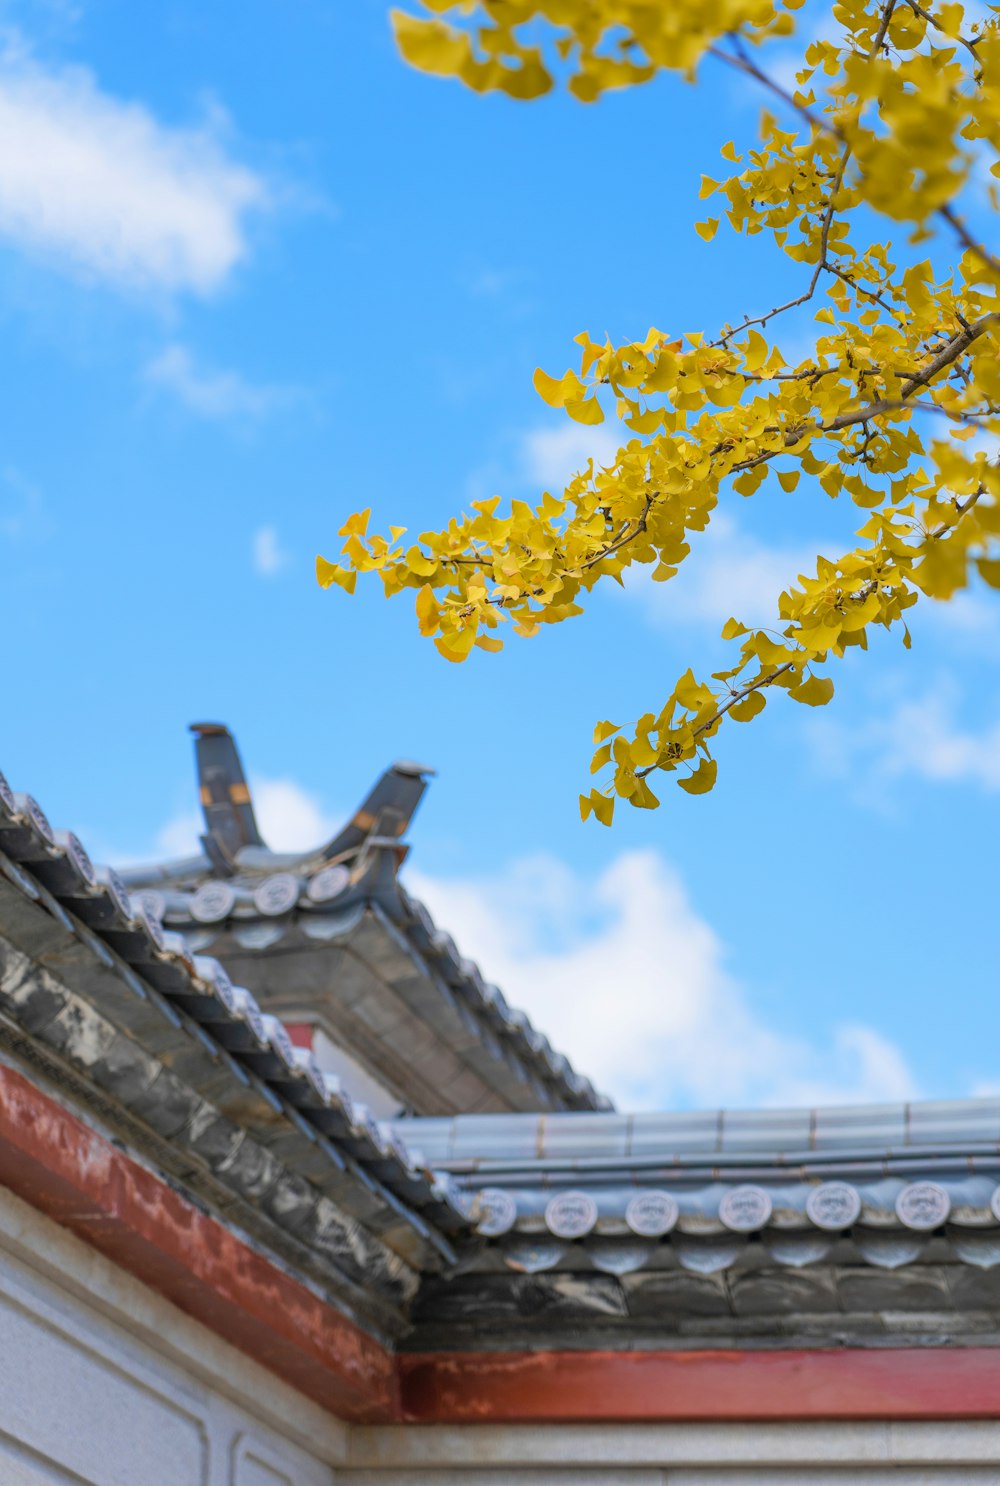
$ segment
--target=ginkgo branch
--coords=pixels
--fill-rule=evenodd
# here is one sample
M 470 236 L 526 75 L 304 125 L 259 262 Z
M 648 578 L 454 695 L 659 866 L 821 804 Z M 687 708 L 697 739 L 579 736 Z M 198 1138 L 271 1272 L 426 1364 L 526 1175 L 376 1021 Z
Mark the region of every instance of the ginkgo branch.
M 516 633 L 583 611 L 578 599 L 606 576 L 618 579 L 633 564 L 654 564 L 653 579 L 670 579 L 690 553 L 687 537 L 711 521 L 725 481 L 736 475 L 735 490 L 748 497 L 761 485 L 768 461 L 787 459 L 776 478 L 791 492 L 802 472 L 864 510 L 863 544 L 834 563 L 817 557 L 815 576 L 801 575 L 780 597 L 781 631 L 749 630 L 734 618 L 722 639 L 741 637 L 739 663 L 705 683 L 687 670 L 656 715 L 644 714 L 631 737 L 602 722 L 592 771 L 616 770 L 605 795 L 593 789 L 581 808 L 608 824 L 615 794 L 649 809 L 658 802 L 642 781 L 655 768 L 693 767 L 678 783 L 693 794 L 712 788 L 716 761 L 696 756 L 731 709 L 742 723 L 762 710 L 761 689 L 783 681 L 795 701 L 821 706 L 832 694 L 831 678 L 810 672 L 814 662 L 866 644 L 870 625 L 891 628 L 921 596 L 946 599 L 968 582 L 977 565 L 982 578 L 1000 588 L 1000 469 L 962 438 L 1000 425 L 1000 368 L 989 344 L 998 323 L 999 261 L 961 214 L 970 177 L 968 144 L 1000 139 L 1000 14 L 984 21 L 977 37 L 957 33 L 961 19 L 952 0 L 859 0 L 833 9 L 840 32 L 808 41 L 801 88 L 768 75 L 757 44 L 784 39 L 794 29 L 795 0 L 523 0 L 515 7 L 530 25 L 511 22 L 510 0 L 414 0 L 429 19 L 396 19 L 407 58 L 426 70 L 453 75 L 480 91 L 500 90 L 525 98 L 556 80 L 547 71 L 547 33 L 581 99 L 638 84 L 667 69 L 691 76 L 706 55 L 750 78 L 782 105 L 764 116 L 747 164 L 720 183 L 705 177 L 701 196 L 722 192 L 738 234 L 767 231 L 795 263 L 802 291 L 733 327 L 725 321 L 716 341 L 651 330 L 643 342 L 614 346 L 583 334 L 579 374 L 538 372 L 534 383 L 544 401 L 585 424 L 601 422 L 604 387 L 632 433 L 610 468 L 592 466 L 571 478 L 561 499 L 516 502 L 495 516 L 496 501 L 455 519 L 405 553 L 393 537 L 365 537 L 367 513 L 352 517 L 342 531 L 351 569 L 320 562 L 319 581 L 352 589 L 357 572 L 377 572 L 388 594 L 416 588 L 420 631 L 450 660 L 464 660 L 473 646 L 501 648 L 491 634 L 500 618 L 514 619 Z M 810 356 L 788 366 L 780 346 L 760 332 L 819 297 L 821 284 L 833 306 L 816 311 L 827 327 Z M 921 258 L 913 247 L 932 235 L 955 247 L 954 263 Z M 893 240 L 856 241 L 870 218 L 891 224 Z M 696 225 L 706 242 L 720 225 L 716 219 Z M 722 157 L 740 167 L 745 158 L 727 143 Z

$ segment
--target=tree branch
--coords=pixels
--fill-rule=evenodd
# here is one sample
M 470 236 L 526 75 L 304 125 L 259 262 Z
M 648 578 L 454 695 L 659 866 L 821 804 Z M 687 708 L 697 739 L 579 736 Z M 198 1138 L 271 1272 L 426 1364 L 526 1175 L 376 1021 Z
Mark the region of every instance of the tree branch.
M 974 254 L 996 275 L 1000 277 L 1000 261 L 972 236 L 962 219 L 954 212 L 950 205 L 944 205 L 938 209 L 938 213 L 953 229 L 966 248 Z

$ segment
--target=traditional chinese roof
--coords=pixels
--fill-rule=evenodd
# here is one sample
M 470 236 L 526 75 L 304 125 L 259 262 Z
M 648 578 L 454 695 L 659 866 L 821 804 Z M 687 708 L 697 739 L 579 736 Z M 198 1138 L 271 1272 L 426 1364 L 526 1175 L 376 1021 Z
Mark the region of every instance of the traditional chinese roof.
M 462 1189 L 486 1245 L 466 1256 L 460 1276 L 426 1280 L 416 1304 L 418 1346 L 543 1344 L 714 1345 L 736 1342 L 885 1342 L 895 1337 L 967 1341 L 997 1336 L 1000 1286 L 1000 1099 L 780 1111 L 479 1117 L 401 1121 L 395 1126 Z
M 267 1009 L 290 1021 L 312 1021 L 394 1093 L 402 1106 L 421 1114 L 611 1108 L 609 1104 L 531 1024 L 433 922 L 425 907 L 408 893 L 397 875 L 408 850 L 402 839 L 424 791 L 429 769 L 401 761 L 385 772 L 350 821 L 331 841 L 301 854 L 276 853 L 265 845 L 256 822 L 250 794 L 232 736 L 219 724 L 194 726 L 201 799 L 206 824 L 202 854 L 177 862 L 129 869 L 121 875 L 154 919 L 183 934 L 196 951 L 212 950 Z
M 325 1286 L 381 1331 L 398 1331 L 421 1272 L 452 1263 L 469 1225 L 447 1179 L 427 1169 L 389 1128 L 373 1120 L 305 1050 L 293 1047 L 280 1020 L 261 1012 L 251 992 L 234 985 L 218 960 L 201 955 L 134 900 L 114 870 L 94 867 L 76 835 L 53 829 L 35 799 L 12 791 L 0 774 L 0 1053 L 29 1064 L 50 1085 L 83 1105 L 100 1124 L 141 1152 L 194 1195 Z

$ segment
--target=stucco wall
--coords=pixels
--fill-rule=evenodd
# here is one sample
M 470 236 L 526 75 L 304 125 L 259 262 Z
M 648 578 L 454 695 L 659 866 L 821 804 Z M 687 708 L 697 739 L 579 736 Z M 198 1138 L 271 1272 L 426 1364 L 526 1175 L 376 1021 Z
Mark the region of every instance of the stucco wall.
M 0 1188 L 0 1481 L 5 1486 L 202 1486 L 332 1486 L 334 1465 L 345 1457 L 346 1428 L 52 1222 Z

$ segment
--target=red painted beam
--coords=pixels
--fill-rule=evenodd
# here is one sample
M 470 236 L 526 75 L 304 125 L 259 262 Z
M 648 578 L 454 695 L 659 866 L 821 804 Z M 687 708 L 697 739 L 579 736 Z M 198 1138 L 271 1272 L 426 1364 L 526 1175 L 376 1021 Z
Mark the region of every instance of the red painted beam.
M 893 1349 L 793 1351 L 589 1352 L 402 1354 L 399 1359 L 402 1420 L 417 1423 L 732 1421 L 1000 1418 L 1000 1348 Z
M 372 1337 L 213 1218 L 206 1216 L 147 1168 L 132 1159 L 11 1068 L 0 1066 L 0 1183 L 72 1231 L 217 1334 L 340 1417 L 371 1422 L 390 1419 L 397 1413 L 394 1358 Z

